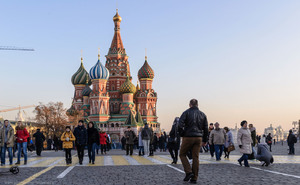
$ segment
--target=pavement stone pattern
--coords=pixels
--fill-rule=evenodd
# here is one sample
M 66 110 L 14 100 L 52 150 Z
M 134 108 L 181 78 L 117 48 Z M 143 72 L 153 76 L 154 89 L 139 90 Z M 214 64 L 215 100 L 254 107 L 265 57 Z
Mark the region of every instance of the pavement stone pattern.
M 137 150 L 135 150 L 133 156 L 125 156 L 125 151 L 119 150 L 110 150 L 107 155 L 97 155 L 95 165 L 89 164 L 87 154 L 84 158 L 83 165 L 79 165 L 75 149 L 72 151 L 73 161 L 72 165 L 66 166 L 64 158 L 64 152 L 60 151 L 56 152 L 52 151 L 43 151 L 42 157 L 38 157 L 33 153 L 29 153 L 28 164 L 20 166 L 20 173 L 16 175 L 10 173 L 4 174 L 0 174 L 0 184 L 18 184 L 31 176 L 31 180 L 28 184 L 69 184 L 105 184 L 112 185 L 127 184 L 131 185 L 136 184 L 190 184 L 182 181 L 184 177 L 183 168 L 181 164 L 171 165 L 179 170 L 173 169 L 168 166 L 171 162 L 171 158 L 168 152 L 156 152 L 154 157 L 143 157 L 137 156 Z M 223 158 L 219 163 L 207 153 L 200 153 L 200 167 L 198 184 L 265 184 L 300 184 L 300 156 L 297 152 L 300 152 L 300 145 L 298 142 L 295 147 L 296 151 L 296 156 L 287 155 L 287 146 L 276 145 L 272 147 L 275 163 L 268 167 L 262 167 L 259 161 L 254 160 L 250 161 L 250 168 L 240 167 L 236 161 L 241 155 L 238 151 L 234 151 L 228 160 Z M 50 169 L 36 178 L 32 178 L 32 176 L 45 169 Z M 71 167 L 71 171 L 61 178 L 56 178 L 60 175 Z M 9 165 L 0 168 L 0 173 L 9 170 Z

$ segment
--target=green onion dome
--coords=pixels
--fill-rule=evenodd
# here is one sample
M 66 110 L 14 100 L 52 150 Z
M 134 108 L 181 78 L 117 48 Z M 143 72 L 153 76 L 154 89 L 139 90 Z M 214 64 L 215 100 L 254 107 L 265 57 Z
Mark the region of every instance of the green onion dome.
M 81 64 L 79 68 L 76 73 L 74 73 L 71 79 L 72 84 L 75 85 L 82 85 L 86 84 L 87 79 L 88 81 L 88 85 L 91 85 L 91 81 L 88 75 L 88 73 L 85 69 L 83 65 L 83 60 L 81 57 Z
M 88 83 L 88 79 L 86 82 L 86 86 L 85 87 L 82 91 L 83 92 L 81 92 L 83 96 L 89 96 L 92 91 L 93 90 L 89 87 Z
M 147 57 L 145 57 L 145 62 L 143 66 L 142 66 L 138 72 L 138 77 L 139 79 L 144 78 L 148 78 L 153 79 L 154 77 L 154 72 L 153 70 L 150 66 L 147 61 Z
M 129 79 L 129 76 L 127 76 L 127 78 L 125 82 L 120 86 L 120 92 L 123 93 L 133 93 L 133 95 L 136 91 L 136 88 L 134 84 L 133 85 Z
M 67 110 L 66 114 L 69 116 L 73 116 L 77 114 L 77 112 L 73 105 Z

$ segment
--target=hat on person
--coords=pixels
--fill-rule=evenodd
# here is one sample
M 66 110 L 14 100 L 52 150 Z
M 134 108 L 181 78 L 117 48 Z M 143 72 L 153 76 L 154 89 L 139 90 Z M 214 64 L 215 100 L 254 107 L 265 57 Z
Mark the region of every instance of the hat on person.
M 70 126 L 66 126 L 66 130 L 67 128 L 71 129 L 71 127 Z
M 127 127 L 128 129 L 132 127 L 130 126 Z

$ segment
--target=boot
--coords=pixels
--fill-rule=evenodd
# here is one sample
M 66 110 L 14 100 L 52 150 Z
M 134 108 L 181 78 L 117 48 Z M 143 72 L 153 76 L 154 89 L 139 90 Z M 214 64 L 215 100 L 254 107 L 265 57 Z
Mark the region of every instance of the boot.
M 68 166 L 69 162 L 69 159 L 67 157 L 66 159 L 66 163 Z
M 25 160 L 24 163 L 24 165 L 27 165 L 27 160 Z
M 139 150 L 139 156 L 141 156 L 141 152 Z
M 69 164 L 72 164 L 72 158 L 70 156 L 69 160 Z
M 14 164 L 16 165 L 20 165 L 20 161 L 18 161 Z

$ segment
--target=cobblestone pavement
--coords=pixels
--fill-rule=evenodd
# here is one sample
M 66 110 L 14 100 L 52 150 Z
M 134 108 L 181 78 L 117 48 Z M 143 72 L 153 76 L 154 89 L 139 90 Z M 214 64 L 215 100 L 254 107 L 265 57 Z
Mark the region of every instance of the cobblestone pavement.
M 95 184 L 166 184 L 189 184 L 182 181 L 184 174 L 182 166 L 180 162 L 176 165 L 170 165 L 171 159 L 167 152 L 156 152 L 154 157 L 141 157 L 136 155 L 136 151 L 134 156 L 126 156 L 124 151 L 118 150 L 110 150 L 107 155 L 97 155 L 95 165 L 89 164 L 87 154 L 84 159 L 83 165 L 79 165 L 76 155 L 76 151 L 72 151 L 73 157 L 73 164 L 66 166 L 63 152 L 45 151 L 42 153 L 42 157 L 36 157 L 34 153 L 29 154 L 28 164 L 26 166 L 21 163 L 20 168 L 20 174 L 14 175 L 9 173 L 0 175 L 0 184 Z M 236 151 L 231 155 L 229 160 L 222 159 L 219 163 L 207 153 L 200 154 L 200 168 L 198 184 L 286 184 L 299 184 L 300 180 L 300 155 L 293 156 L 287 155 L 274 155 L 275 163 L 268 167 L 262 167 L 257 160 L 250 161 L 250 168 L 240 167 L 236 161 L 241 155 Z M 278 145 L 278 149 L 274 147 L 273 151 L 283 154 L 286 147 Z M 7 171 L 11 166 L 7 165 L 0 168 L 0 172 Z M 297 147 L 295 152 L 299 151 Z

